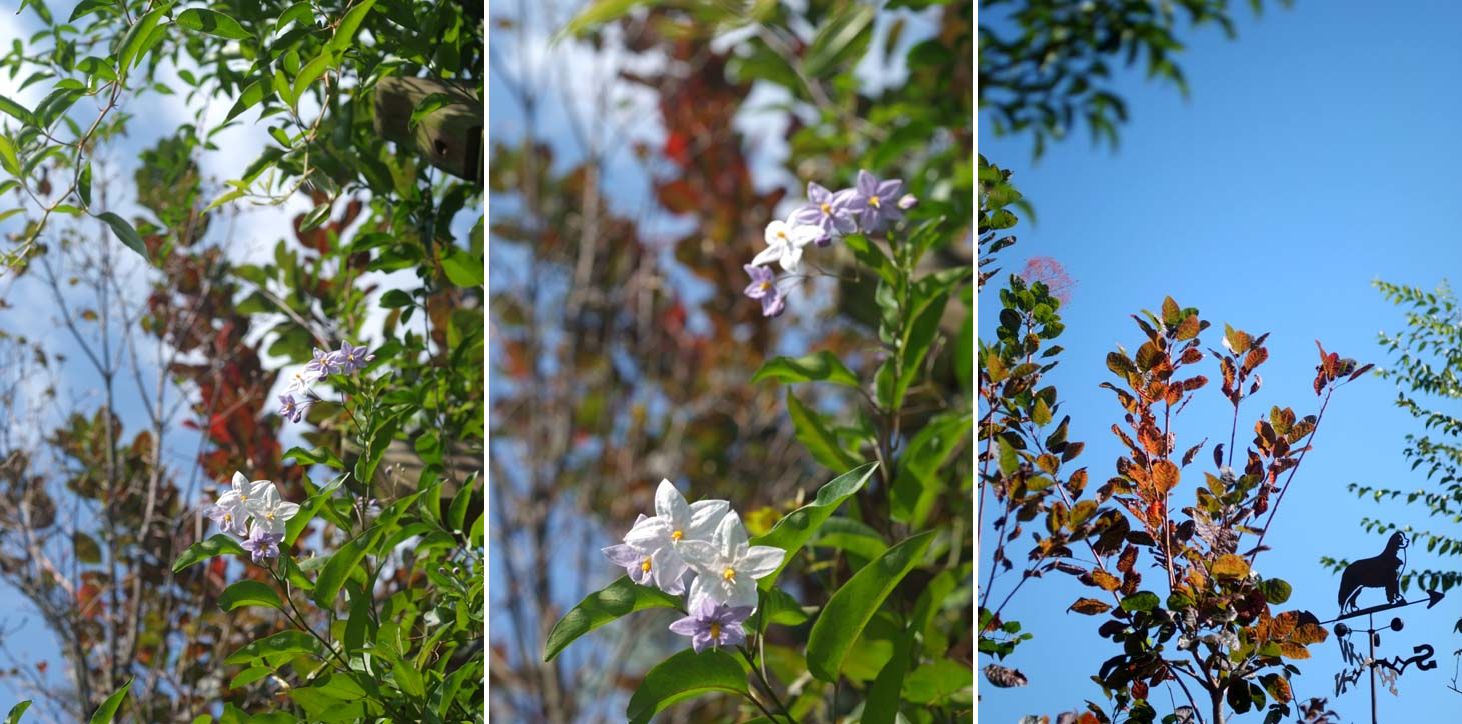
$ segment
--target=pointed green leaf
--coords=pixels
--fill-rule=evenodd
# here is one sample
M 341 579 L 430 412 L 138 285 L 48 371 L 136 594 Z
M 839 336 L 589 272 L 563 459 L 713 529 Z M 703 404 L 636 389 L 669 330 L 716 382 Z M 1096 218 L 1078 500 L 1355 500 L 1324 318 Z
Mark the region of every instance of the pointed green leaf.
M 549 633 L 545 646 L 544 662 L 551 661 L 569 644 L 586 633 L 632 612 L 650 608 L 668 608 L 679 609 L 682 605 L 680 599 L 657 589 L 636 584 L 626 576 L 622 576 L 601 590 L 589 595 L 560 619 Z
M 836 355 L 829 351 L 824 350 L 799 358 L 777 357 L 764 363 L 751 379 L 752 384 L 766 379 L 792 383 L 812 381 L 820 381 L 857 388 L 861 383 L 856 375 L 848 369 Z
M 634 724 L 649 722 L 654 715 L 672 704 L 705 694 L 718 692 L 743 696 L 748 695 L 747 668 L 741 661 L 725 650 L 714 649 L 697 653 L 690 648 L 670 657 L 649 671 L 631 698 L 626 711 L 627 719 Z
M 284 654 L 313 653 L 318 649 L 318 642 L 307 633 L 297 630 L 286 630 L 248 644 L 227 657 L 223 663 L 234 665 L 246 664 L 264 657 Z
M 119 689 L 106 698 L 90 719 L 90 724 L 109 724 L 113 721 L 120 706 L 129 691 L 134 680 L 130 679 Z
M 245 40 L 253 37 L 238 22 L 228 15 L 213 10 L 193 8 L 182 11 L 176 18 L 177 24 L 187 28 L 215 36 L 235 40 Z
M 268 585 L 259 581 L 248 579 L 243 579 L 232 584 L 219 596 L 218 603 L 219 608 L 225 611 L 231 611 L 244 606 L 261 606 L 278 609 L 282 609 L 281 599 L 276 591 Z
M 241 555 L 247 553 L 240 544 L 228 535 L 220 533 L 190 546 L 175 560 L 172 569 L 175 574 L 197 563 L 210 559 L 219 555 L 232 554 Z
M 145 244 L 132 225 L 113 212 L 104 212 L 95 217 L 106 223 L 122 243 L 146 259 L 148 255 Z
M 16 724 L 21 721 L 22 716 L 31 704 L 31 700 L 25 700 L 20 702 L 12 707 L 7 716 L 6 724 Z
M 751 544 L 779 547 L 787 552 L 782 564 L 772 573 L 758 581 L 760 588 L 767 589 L 771 587 L 780 573 L 842 503 L 862 489 L 878 467 L 877 463 L 868 463 L 851 470 L 829 482 L 820 489 L 812 502 L 797 509 L 781 519 L 765 534 L 750 540 Z
M 793 424 L 795 435 L 817 462 L 833 470 L 845 469 L 855 464 L 856 460 L 844 449 L 824 423 L 821 415 L 806 406 L 789 389 L 786 396 L 788 412 Z
M 934 531 L 926 531 L 900 542 L 859 571 L 833 594 L 813 625 L 807 646 L 808 671 L 823 681 L 836 682 L 848 651 L 897 584 L 920 562 L 934 535 Z

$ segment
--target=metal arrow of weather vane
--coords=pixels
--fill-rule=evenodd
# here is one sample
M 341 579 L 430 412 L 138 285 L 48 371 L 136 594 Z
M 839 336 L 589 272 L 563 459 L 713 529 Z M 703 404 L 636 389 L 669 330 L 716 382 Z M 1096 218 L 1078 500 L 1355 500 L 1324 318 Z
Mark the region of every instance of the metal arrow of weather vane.
M 1336 623 L 1334 630 L 1341 648 L 1342 657 L 1348 667 L 1335 675 L 1335 692 L 1337 696 L 1344 693 L 1368 672 L 1372 723 L 1377 723 L 1376 692 L 1376 669 L 1385 668 L 1398 676 L 1413 664 L 1420 670 L 1429 670 L 1437 667 L 1433 645 L 1424 643 L 1413 647 L 1413 656 L 1377 659 L 1375 649 L 1380 643 L 1380 630 L 1374 623 L 1374 614 L 1423 603 L 1430 610 L 1445 597 L 1437 590 L 1426 591 L 1427 597 L 1407 602 L 1400 594 L 1400 580 L 1405 564 L 1405 550 L 1409 544 L 1407 537 L 1398 531 L 1391 536 L 1381 555 L 1352 562 L 1343 571 L 1338 595 L 1339 615 L 1320 624 Z M 1357 608 L 1357 600 L 1364 588 L 1384 588 L 1387 603 Z M 1361 657 L 1349 636 L 1363 633 L 1367 638 L 1367 656 Z M 1343 622 L 1362 616 L 1367 616 L 1367 629 L 1355 628 Z M 1384 628 L 1400 632 L 1405 626 L 1399 617 L 1394 617 Z

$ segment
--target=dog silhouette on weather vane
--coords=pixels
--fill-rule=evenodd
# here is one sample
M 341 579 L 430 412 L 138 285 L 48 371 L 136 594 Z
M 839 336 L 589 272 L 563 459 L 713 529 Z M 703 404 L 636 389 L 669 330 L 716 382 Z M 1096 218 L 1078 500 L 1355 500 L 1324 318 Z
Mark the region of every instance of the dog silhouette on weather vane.
M 1362 588 L 1385 588 L 1388 604 L 1402 601 L 1399 584 L 1403 565 L 1402 552 L 1410 543 L 1403 533 L 1396 531 L 1389 539 L 1385 549 L 1380 555 L 1352 562 L 1343 570 L 1338 597 L 1340 608 L 1342 614 L 1356 609 L 1356 600 Z

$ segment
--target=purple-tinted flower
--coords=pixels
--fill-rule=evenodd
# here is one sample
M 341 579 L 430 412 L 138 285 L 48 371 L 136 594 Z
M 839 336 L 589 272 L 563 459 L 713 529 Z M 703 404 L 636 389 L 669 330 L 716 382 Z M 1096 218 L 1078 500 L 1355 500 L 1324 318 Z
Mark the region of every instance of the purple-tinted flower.
M 313 350 L 313 359 L 305 365 L 305 372 L 317 379 L 321 379 L 329 375 L 341 371 L 341 356 L 339 352 L 332 351 L 328 352 L 317 348 Z
M 809 182 L 807 194 L 810 203 L 793 212 L 790 218 L 796 224 L 817 226 L 823 231 L 822 236 L 815 242 L 820 246 L 827 246 L 835 234 L 845 234 L 853 232 L 856 226 L 851 205 L 855 195 L 853 190 L 847 189 L 834 193 L 814 182 Z
M 280 403 L 279 414 L 294 423 L 300 422 L 313 400 L 307 397 L 301 400 L 295 400 L 292 394 L 285 394 L 279 396 Z
M 898 197 L 903 187 L 902 181 L 897 179 L 880 181 L 866 170 L 859 170 L 852 207 L 857 215 L 860 228 L 864 233 L 871 233 L 881 230 L 885 224 L 902 218 L 902 211 L 899 207 Z
M 618 544 L 601 549 L 608 560 L 618 566 L 625 568 L 627 575 L 637 584 L 647 586 L 653 585 L 652 579 L 655 569 L 651 555 L 627 544 Z
M 911 194 L 905 194 L 898 200 L 898 207 L 903 210 L 908 210 L 914 208 L 918 203 L 918 198 Z
M 282 542 L 284 537 L 283 533 L 270 533 L 263 527 L 256 525 L 252 530 L 248 539 L 243 542 L 241 547 L 250 552 L 254 563 L 259 564 L 266 559 L 279 557 L 278 545 Z
M 752 280 L 743 293 L 750 298 L 761 300 L 764 317 L 774 317 L 779 315 L 785 310 L 785 297 L 775 284 L 775 275 L 771 268 L 745 264 L 744 268 Z
M 204 514 L 218 525 L 222 532 L 242 537 L 246 534 L 245 523 L 247 512 L 242 505 L 216 505 L 207 506 L 204 510 Z
M 367 349 L 363 346 L 353 346 L 347 341 L 342 341 L 341 349 L 335 353 L 339 362 L 342 373 L 348 374 L 363 369 L 371 361 L 375 359 L 374 355 L 367 353 Z
M 668 629 L 678 634 L 692 637 L 693 648 L 698 654 L 708 647 L 734 646 L 745 642 L 745 633 L 741 625 L 753 611 L 753 607 L 718 604 L 707 596 L 693 600 L 691 615 L 671 623 Z

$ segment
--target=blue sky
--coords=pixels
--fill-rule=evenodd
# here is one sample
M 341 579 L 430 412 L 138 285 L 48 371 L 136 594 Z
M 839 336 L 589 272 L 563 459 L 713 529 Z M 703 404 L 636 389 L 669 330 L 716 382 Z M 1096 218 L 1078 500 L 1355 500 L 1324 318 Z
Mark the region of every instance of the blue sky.
M 1049 380 L 1056 383 L 1095 485 L 1111 476 L 1119 445 L 1108 428 L 1122 417 L 1111 393 L 1096 386 L 1110 377 L 1103 358 L 1120 343 L 1135 350 L 1141 335 L 1128 316 L 1171 295 L 1215 324 L 1204 340 L 1216 347 L 1224 321 L 1254 333 L 1271 332 L 1263 389 L 1241 412 L 1241 429 L 1276 403 L 1310 415 L 1319 405 L 1310 385 L 1317 357 L 1314 339 L 1345 356 L 1386 364 L 1376 333 L 1401 330 L 1404 316 L 1370 285 L 1376 279 L 1431 288 L 1449 276 L 1456 282 L 1462 246 L 1462 206 L 1455 195 L 1462 142 L 1454 132 L 1462 107 L 1455 80 L 1462 67 L 1462 46 L 1455 42 L 1462 6 L 1434 1 L 1387 13 L 1361 2 L 1299 2 L 1291 9 L 1270 9 L 1257 19 L 1237 2 L 1238 38 L 1230 43 L 1215 27 L 1182 35 L 1189 47 L 1179 58 L 1192 90 L 1187 101 L 1171 86 L 1145 82 L 1140 67 L 1120 77 L 1117 92 L 1128 101 L 1132 121 L 1122 128 L 1120 149 L 1095 148 L 1083 130 L 1032 163 L 1029 139 L 980 135 L 980 152 L 1014 173 L 1013 182 L 1036 206 L 1037 222 L 1017 226 L 1018 244 L 1002 253 L 1002 268 L 1018 272 L 1030 256 L 1054 256 L 1079 284 L 1064 314 L 1063 363 Z M 1425 518 L 1424 509 L 1361 502 L 1345 490 L 1351 482 L 1414 490 L 1426 481 L 1402 457 L 1403 435 L 1420 429 L 1394 405 L 1394 385 L 1369 376 L 1338 391 L 1267 540 L 1276 549 L 1257 558 L 1258 571 L 1294 583 L 1296 595 L 1285 605 L 1333 617 L 1339 576 L 1320 567 L 1320 556 L 1357 559 L 1379 553 L 1385 541 L 1360 529 L 1362 516 L 1446 530 L 1447 521 Z M 1085 589 L 1065 575 L 1028 583 L 1006 613 L 1037 635 L 1003 663 L 1027 673 L 1031 686 L 1008 691 L 982 685 L 980 713 L 985 722 L 1013 722 L 1024 714 L 1055 714 L 1103 697 L 1089 677 L 1117 648 L 1094 631 L 1105 618 L 1062 613 Z M 1451 630 L 1462 611 L 1462 589 L 1431 610 L 1404 608 L 1405 630 L 1382 635 L 1381 656 L 1410 655 L 1412 645 L 1433 644 L 1438 668 L 1406 671 L 1397 684 L 1400 696 L 1379 692 L 1380 720 L 1397 721 L 1462 708 L 1462 696 L 1448 689 L 1462 637 Z M 1369 702 L 1364 685 L 1336 698 L 1333 676 L 1343 667 L 1333 635 L 1294 680 L 1299 697 L 1326 696 L 1343 721 L 1367 721 Z M 1193 403 L 1184 414 L 1178 447 L 1226 438 L 1230 417 L 1208 389 L 1207 404 Z M 1410 568 L 1460 567 L 1458 558 L 1438 560 L 1416 545 L 1410 552 Z M 982 338 L 998 312 L 997 277 L 981 301 Z M 1208 457 L 1206 447 L 1176 493 L 1186 504 Z M 1163 711 L 1169 695 L 1157 690 L 1151 698 Z M 1380 602 L 1378 591 L 1362 593 L 1362 604 Z M 1203 372 L 1216 379 L 1210 358 Z

